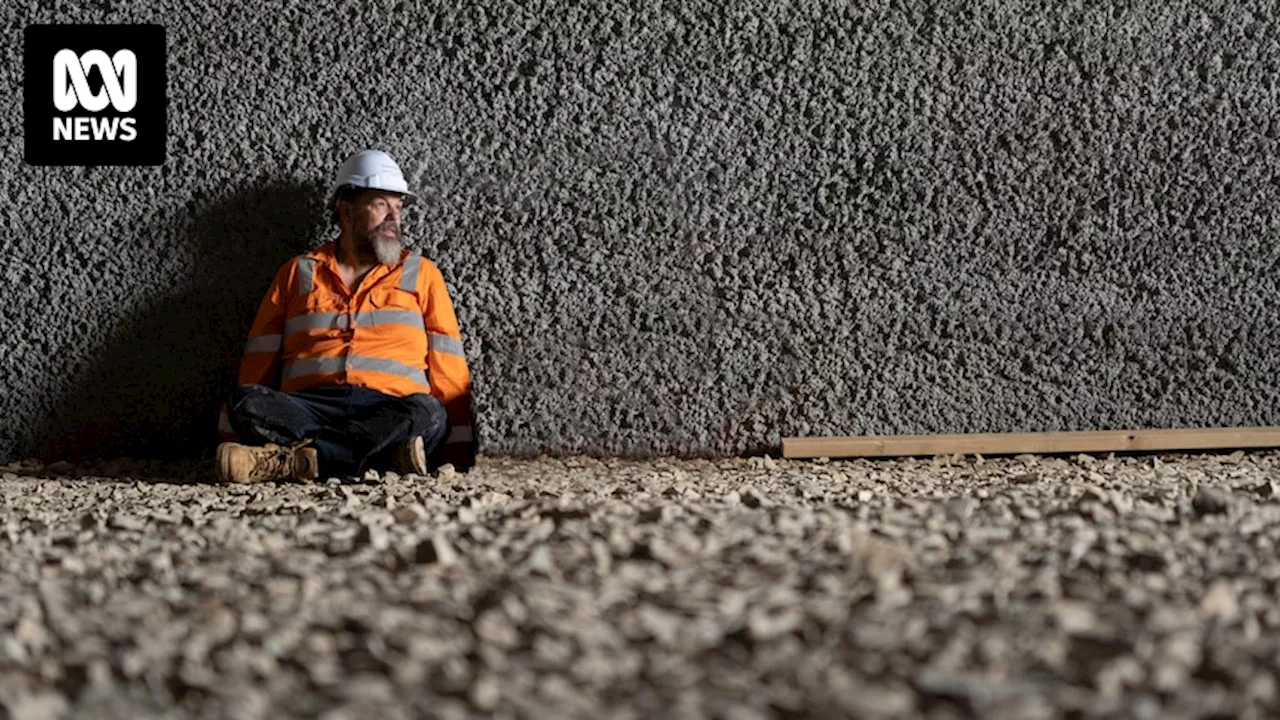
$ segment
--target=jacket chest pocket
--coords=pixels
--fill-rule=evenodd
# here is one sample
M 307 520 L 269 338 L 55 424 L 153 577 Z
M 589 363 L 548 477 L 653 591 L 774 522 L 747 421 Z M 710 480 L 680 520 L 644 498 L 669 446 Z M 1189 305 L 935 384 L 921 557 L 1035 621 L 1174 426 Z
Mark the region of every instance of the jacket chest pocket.
M 284 334 L 290 335 L 296 332 L 307 331 L 312 333 L 321 332 L 327 335 L 337 334 L 349 328 L 347 299 L 335 294 L 319 292 L 313 292 L 292 302 Z
M 360 314 L 360 325 L 379 326 L 396 325 L 407 326 L 425 331 L 423 315 L 415 294 L 394 288 L 381 288 L 371 291 L 367 304 L 370 309 Z
M 345 298 L 337 294 L 316 290 L 308 294 L 292 298 L 289 304 L 289 312 L 290 316 L 324 312 L 337 312 L 345 310 L 348 302 Z

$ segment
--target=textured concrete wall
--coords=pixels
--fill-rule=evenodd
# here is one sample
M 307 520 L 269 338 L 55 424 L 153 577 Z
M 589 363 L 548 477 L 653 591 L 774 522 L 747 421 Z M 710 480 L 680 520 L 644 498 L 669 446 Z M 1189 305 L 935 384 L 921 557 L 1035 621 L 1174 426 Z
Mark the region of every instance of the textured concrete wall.
M 21 28 L 32 22 L 161 22 L 169 35 L 169 161 L 161 168 L 34 168 L 23 166 L 20 98 L 0 120 L 4 306 L 0 363 L 0 456 L 193 452 L 210 439 L 218 398 L 230 382 L 251 314 L 277 264 L 328 235 L 319 209 L 325 185 L 345 154 L 367 145 L 388 149 L 434 201 L 411 219 L 412 243 L 441 266 L 454 296 L 475 378 L 481 451 L 729 454 L 775 446 L 782 435 L 1042 430 L 1122 427 L 1280 424 L 1280 296 L 1280 12 L 1271 0 L 1252 2 L 689 2 L 420 4 L 186 1 L 153 4 L 113 2 L 4 5 L 0 87 L 21 87 Z

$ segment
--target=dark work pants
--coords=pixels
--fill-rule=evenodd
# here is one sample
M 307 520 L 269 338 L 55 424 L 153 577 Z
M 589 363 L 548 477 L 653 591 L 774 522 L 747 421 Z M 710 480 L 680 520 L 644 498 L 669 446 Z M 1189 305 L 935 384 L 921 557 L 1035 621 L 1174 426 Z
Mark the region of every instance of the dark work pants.
M 273 443 L 290 446 L 309 438 L 318 452 L 320 477 L 341 476 L 358 476 L 368 469 L 386 470 L 391 468 L 398 448 L 414 436 L 423 436 L 426 451 L 429 456 L 448 434 L 449 426 L 444 405 L 432 395 L 424 394 L 396 397 L 362 387 L 342 385 L 288 393 L 260 385 L 239 385 L 232 393 L 228 406 L 230 423 L 240 440 L 249 444 Z

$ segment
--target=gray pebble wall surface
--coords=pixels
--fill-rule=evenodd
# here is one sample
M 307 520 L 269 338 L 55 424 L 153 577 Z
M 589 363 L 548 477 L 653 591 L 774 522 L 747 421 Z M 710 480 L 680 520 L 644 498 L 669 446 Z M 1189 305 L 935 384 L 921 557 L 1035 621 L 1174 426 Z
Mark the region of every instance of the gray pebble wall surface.
M 6 2 L 1 4 L 0 87 L 13 89 L 0 120 L 4 312 L 0 317 L 0 459 L 206 453 L 256 305 L 279 264 L 333 234 L 321 211 L 326 188 L 343 157 L 366 146 L 388 150 L 430 200 L 408 218 L 410 242 L 441 267 L 453 296 L 473 374 L 480 451 L 498 454 L 726 455 L 775 449 L 783 436 L 1012 431 L 1280 424 L 1280 297 L 1280 7 L 1274 2 L 834 2 L 289 2 Z M 46 22 L 162 23 L 168 37 L 168 159 L 162 167 L 31 167 L 22 163 L 22 28 Z

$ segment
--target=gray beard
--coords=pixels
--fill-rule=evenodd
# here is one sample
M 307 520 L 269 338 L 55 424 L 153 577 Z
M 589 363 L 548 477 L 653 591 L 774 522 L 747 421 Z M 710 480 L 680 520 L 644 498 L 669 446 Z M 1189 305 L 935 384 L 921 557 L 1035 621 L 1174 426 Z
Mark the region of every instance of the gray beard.
M 400 262 L 400 254 L 402 247 L 400 238 L 388 238 L 378 237 L 374 238 L 373 247 L 377 260 L 385 266 L 393 267 Z
M 382 237 L 375 228 L 373 232 L 360 238 L 357 250 L 357 254 L 363 258 L 374 259 L 378 262 L 389 267 L 394 267 L 399 263 L 402 246 L 402 235 L 391 238 Z

